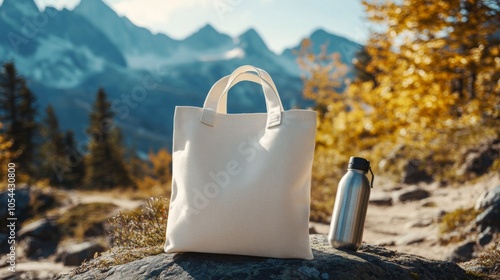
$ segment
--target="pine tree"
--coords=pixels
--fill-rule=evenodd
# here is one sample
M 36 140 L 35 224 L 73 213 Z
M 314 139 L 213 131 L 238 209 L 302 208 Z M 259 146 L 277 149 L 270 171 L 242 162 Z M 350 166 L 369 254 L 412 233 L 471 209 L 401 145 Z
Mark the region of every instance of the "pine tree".
M 50 104 L 46 110 L 46 115 L 41 124 L 41 134 L 44 139 L 44 142 L 41 148 L 42 157 L 43 161 L 42 166 L 43 177 L 48 179 L 52 186 L 62 186 L 65 174 L 68 170 L 68 167 L 66 163 L 66 153 L 64 147 L 63 135 L 60 131 L 58 121 L 53 108 Z
M 78 150 L 74 136 L 73 132 L 69 129 L 64 136 L 64 142 L 65 154 L 66 156 L 65 161 L 68 167 L 68 170 L 65 175 L 64 180 L 65 178 L 64 185 L 69 188 L 77 188 L 83 184 L 85 173 L 85 169 L 84 158 L 82 154 Z
M 37 123 L 35 122 L 36 112 L 35 104 L 36 100 L 33 94 L 27 86 L 23 78 L 19 77 L 13 63 L 5 63 L 3 69 L 0 75 L 0 121 L 5 125 L 1 130 L 6 139 L 13 141 L 10 150 L 13 155 L 13 161 L 17 165 L 19 173 L 28 177 L 27 180 L 32 180 L 37 177 L 36 162 L 37 144 L 35 140 L 37 129 Z
M 12 142 L 6 139 L 3 134 L 0 134 L 0 166 L 4 166 L 4 167 L 8 166 L 9 163 L 12 163 L 12 159 L 13 157 L 11 149 L 10 149 L 12 145 Z M 3 176 L 6 176 L 7 172 L 6 168 L 1 168 L 0 171 L 0 178 L 6 178 Z M 0 131 L 2 131 L 3 127 L 3 125 L 0 121 Z
M 97 98 L 90 116 L 90 124 L 87 130 L 91 140 L 88 147 L 89 151 L 86 162 L 85 185 L 89 188 L 107 189 L 120 186 L 123 187 L 133 186 L 133 183 L 125 166 L 121 141 L 121 134 L 118 128 L 113 125 L 113 113 L 110 108 L 110 104 L 106 99 L 106 95 L 103 89 L 100 89 L 97 94 Z

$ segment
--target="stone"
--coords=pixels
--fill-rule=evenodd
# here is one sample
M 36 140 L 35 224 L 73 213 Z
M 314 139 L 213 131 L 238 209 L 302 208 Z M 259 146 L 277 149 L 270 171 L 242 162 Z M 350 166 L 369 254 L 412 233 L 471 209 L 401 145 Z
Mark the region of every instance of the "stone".
M 478 176 L 482 175 L 488 172 L 494 161 L 499 158 L 500 154 L 500 139 L 495 139 L 495 140 L 482 143 L 478 148 L 475 148 L 468 151 L 465 154 L 464 164 L 458 169 L 457 174 L 460 175 L 470 174 L 474 174 Z
M 376 241 L 375 244 L 375 245 L 382 246 L 394 246 L 395 244 L 395 240 L 392 238 L 384 238 L 386 239 L 381 239 Z
M 496 187 L 486 191 L 481 194 L 477 200 L 475 206 L 475 210 L 480 210 L 485 209 L 499 201 L 500 201 L 500 185 Z
M 433 219 L 431 218 L 427 218 L 425 219 L 420 219 L 415 221 L 411 221 L 406 225 L 408 229 L 409 228 L 419 228 L 426 227 L 432 224 L 433 223 Z
M 426 239 L 428 234 L 424 234 L 415 232 L 411 232 L 398 238 L 395 242 L 395 245 L 399 245 L 397 246 L 404 245 L 409 245 L 422 242 Z
M 374 192 L 370 194 L 369 203 L 374 205 L 381 206 L 391 206 L 393 203 L 392 197 L 387 193 L 383 192 Z
M 17 219 L 23 221 L 27 219 L 28 217 L 29 206 L 31 194 L 31 187 L 27 186 L 23 186 L 16 188 L 15 192 L 16 208 L 16 215 Z M 0 192 L 0 201 L 7 202 L 10 192 L 7 190 Z M 8 213 L 8 207 L 0 207 L 0 218 L 5 219 Z
M 90 280 L 95 279 L 236 279 L 375 279 L 399 280 L 410 279 L 467 279 L 468 277 L 465 271 L 454 263 L 428 259 L 414 255 L 392 251 L 378 246 L 363 244 L 357 252 L 345 251 L 334 249 L 328 244 L 326 235 L 310 235 L 315 260 L 281 259 L 216 254 L 196 253 L 161 254 L 148 257 L 128 263 L 101 270 L 97 269 L 92 269 L 76 275 L 61 275 L 58 279 Z M 102 256 L 97 259 L 93 259 L 90 264 L 103 258 L 107 256 Z
M 431 175 L 427 173 L 426 169 L 425 168 L 425 163 L 422 163 L 420 160 L 416 159 L 410 159 L 404 168 L 404 169 L 402 177 L 402 183 L 406 184 L 410 184 L 410 185 L 419 183 L 420 182 L 430 183 L 433 179 Z
M 55 240 L 59 240 L 60 236 L 59 231 L 53 220 L 49 219 L 41 219 L 24 226 L 20 229 L 18 233 L 19 238 L 22 239 L 27 236 L 36 237 L 42 240 L 51 241 Z
M 9 252 L 10 250 L 10 245 L 8 243 L 8 238 L 9 234 L 5 233 L 0 233 L 0 252 L 5 253 Z
M 500 231 L 500 200 L 493 205 L 490 206 L 477 216 L 475 221 L 477 226 L 479 226 L 481 231 L 482 231 L 488 227 L 493 227 L 491 228 L 495 231 Z
M 493 231 L 491 227 L 487 227 L 485 230 L 478 235 L 477 240 L 478 244 L 484 247 L 485 246 L 490 243 L 493 239 Z
M 446 260 L 457 263 L 460 262 L 465 262 L 471 260 L 473 256 L 473 254 L 476 249 L 476 242 L 474 241 L 465 241 L 457 245 L 457 246 L 446 258 Z
M 401 190 L 394 193 L 394 196 L 398 201 L 403 202 L 411 201 L 420 200 L 430 197 L 430 192 L 417 186 L 411 186 L 404 188 Z
M 89 241 L 78 244 L 73 244 L 67 245 L 60 249 L 58 251 L 56 258 L 56 262 L 62 262 L 66 266 L 76 266 L 80 265 L 83 261 L 87 260 L 87 261 L 93 258 L 95 253 L 100 253 L 106 250 L 106 248 L 100 244 L 96 242 L 92 241 Z
M 29 259 L 37 259 L 44 258 L 48 257 L 56 252 L 58 242 L 55 240 L 49 240 L 49 241 L 41 239 L 37 237 L 27 236 L 19 242 L 19 248 L 24 256 Z
M 309 234 L 317 234 L 317 232 L 314 226 L 315 225 L 309 224 Z

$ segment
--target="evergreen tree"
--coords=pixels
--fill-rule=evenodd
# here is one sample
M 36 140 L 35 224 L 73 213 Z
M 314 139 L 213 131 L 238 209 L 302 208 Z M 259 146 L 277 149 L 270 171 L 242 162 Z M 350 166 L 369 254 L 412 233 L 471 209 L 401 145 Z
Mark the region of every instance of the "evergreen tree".
M 113 187 L 122 186 L 122 187 L 133 186 L 133 183 L 128 172 L 125 167 L 123 152 L 121 145 L 121 134 L 118 128 L 113 125 L 113 113 L 110 108 L 110 104 L 106 99 L 106 95 L 103 89 L 100 89 L 97 94 L 97 98 L 90 116 L 90 125 L 86 132 L 90 135 L 89 154 L 86 162 L 85 185 L 89 188 L 109 189 Z
M 353 61 L 354 73 L 357 81 L 364 82 L 373 82 L 375 88 L 377 85 L 376 76 L 377 70 L 369 68 L 368 66 L 371 60 L 371 57 L 364 46 L 360 51 L 357 52 L 354 60 Z
M 4 124 L 1 130 L 6 139 L 13 141 L 10 150 L 13 155 L 13 161 L 16 163 L 19 173 L 27 176 L 30 180 L 36 177 L 35 161 L 37 150 L 37 146 L 35 139 L 37 129 L 37 125 L 35 121 L 36 114 L 35 101 L 35 97 L 27 86 L 23 78 L 19 77 L 13 63 L 5 63 L 3 69 L 0 75 L 0 121 Z
M 12 146 L 12 142 L 6 139 L 3 134 L 0 134 L 0 166 L 4 166 L 4 167 L 8 166 L 8 164 L 12 162 L 12 156 L 13 158 L 12 152 L 10 148 Z M 7 173 L 7 168 L 0 168 L 0 178 L 6 178 L 4 177 Z M 3 127 L 3 125 L 0 121 L 0 131 L 2 131 Z
M 50 104 L 46 110 L 46 115 L 42 122 L 41 134 L 44 139 L 44 143 L 41 148 L 42 157 L 43 161 L 42 166 L 42 177 L 49 179 L 49 182 L 54 186 L 60 186 L 63 184 L 64 176 L 68 168 L 66 162 L 66 155 L 63 138 L 63 134 L 60 132 L 57 118 L 53 108 Z
M 83 155 L 79 152 L 75 141 L 73 132 L 69 129 L 64 136 L 64 140 L 65 154 L 66 156 L 65 161 L 68 167 L 67 171 L 64 178 L 64 183 L 66 187 L 72 188 L 76 188 L 82 185 L 83 183 L 85 172 L 85 167 Z

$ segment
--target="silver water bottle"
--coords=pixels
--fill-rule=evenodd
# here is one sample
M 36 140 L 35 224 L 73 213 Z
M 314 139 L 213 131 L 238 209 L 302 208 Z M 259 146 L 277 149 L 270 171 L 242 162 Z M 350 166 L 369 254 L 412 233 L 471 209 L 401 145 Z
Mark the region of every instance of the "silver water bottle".
M 342 178 L 338 186 L 335 203 L 332 215 L 328 239 L 331 246 L 340 249 L 357 250 L 361 244 L 370 191 L 370 186 L 373 187 L 374 176 L 370 166 L 370 162 L 364 158 L 356 157 L 351 157 L 349 161 L 348 172 Z M 369 170 L 372 175 L 371 185 L 366 175 Z

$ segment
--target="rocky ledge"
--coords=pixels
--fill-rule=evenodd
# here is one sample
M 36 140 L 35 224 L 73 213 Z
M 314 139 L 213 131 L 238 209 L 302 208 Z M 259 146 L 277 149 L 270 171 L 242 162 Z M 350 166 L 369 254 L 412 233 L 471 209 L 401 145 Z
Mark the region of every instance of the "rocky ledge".
M 76 275 L 63 275 L 58 279 L 121 279 L 263 279 L 398 279 L 468 279 L 469 277 L 464 270 L 454 263 L 427 259 L 419 256 L 392 251 L 379 246 L 363 244 L 358 252 L 350 252 L 333 249 L 329 246 L 326 235 L 310 235 L 315 260 L 291 260 L 225 255 L 195 253 L 163 254 L 149 257 L 105 270 L 90 270 L 84 273 Z

